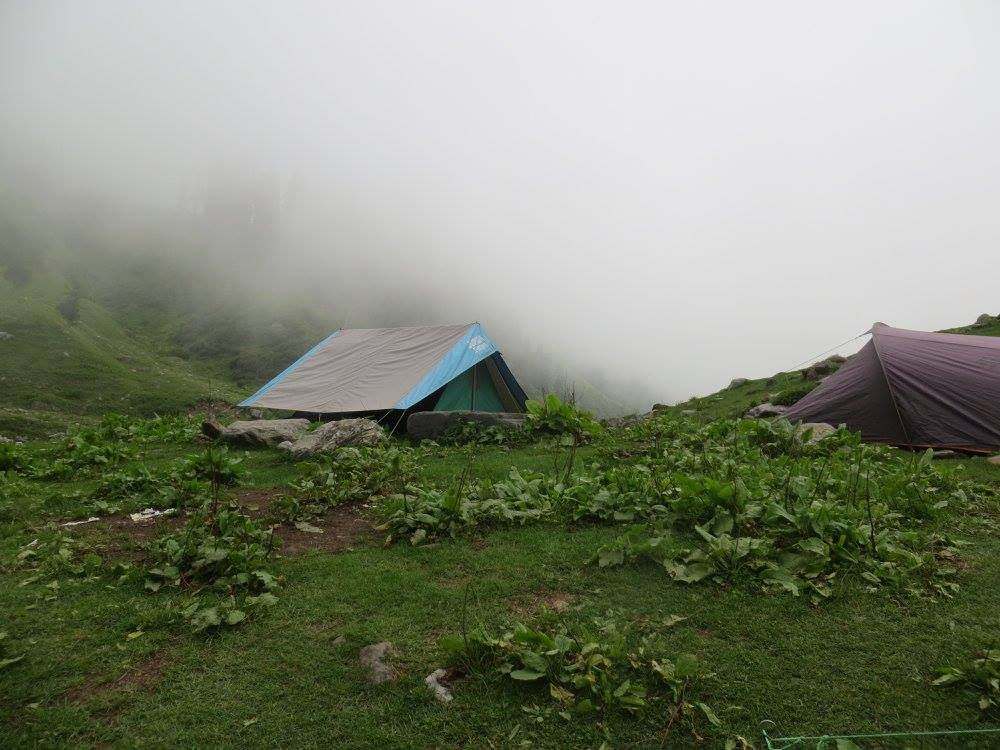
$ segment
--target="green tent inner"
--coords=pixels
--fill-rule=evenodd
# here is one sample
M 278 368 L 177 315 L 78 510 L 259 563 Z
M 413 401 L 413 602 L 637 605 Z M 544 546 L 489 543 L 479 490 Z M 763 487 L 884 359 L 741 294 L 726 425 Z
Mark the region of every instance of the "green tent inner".
M 480 363 L 462 373 L 446 385 L 433 410 L 438 411 L 457 411 L 462 410 L 500 412 L 511 410 L 509 407 L 505 408 L 505 404 L 495 386 L 492 374 L 485 363 Z

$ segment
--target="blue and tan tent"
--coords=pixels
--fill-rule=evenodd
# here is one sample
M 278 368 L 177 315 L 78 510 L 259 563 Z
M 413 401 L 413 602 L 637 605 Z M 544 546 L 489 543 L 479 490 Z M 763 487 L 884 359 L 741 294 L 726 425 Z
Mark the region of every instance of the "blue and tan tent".
M 495 345 L 479 323 L 451 326 L 357 329 L 340 329 L 317 344 L 240 405 L 263 407 L 315 414 L 340 414 L 397 410 L 446 411 L 458 410 L 523 412 L 526 396 Z

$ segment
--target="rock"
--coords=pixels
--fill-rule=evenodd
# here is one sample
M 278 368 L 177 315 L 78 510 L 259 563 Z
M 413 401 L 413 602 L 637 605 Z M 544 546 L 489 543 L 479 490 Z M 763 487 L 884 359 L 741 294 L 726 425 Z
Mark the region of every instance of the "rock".
M 0 331 L 0 341 L 7 340 L 11 340 L 16 337 L 14 335 L 4 331 Z
M 464 423 L 477 423 L 486 426 L 498 426 L 518 429 L 524 425 L 526 415 L 519 413 L 463 411 L 429 411 L 427 412 L 416 412 L 409 415 L 406 426 L 407 433 L 413 440 L 438 439 L 450 430 Z
M 779 416 L 783 415 L 788 407 L 779 406 L 769 403 L 765 403 L 753 407 L 746 412 L 745 418 L 750 419 L 755 419 Z
M 279 449 L 284 451 L 291 452 L 294 446 L 294 442 L 286 440 L 280 443 L 276 447 Z
M 263 411 L 258 408 L 251 408 L 249 411 L 249 416 L 253 419 L 257 420 L 263 418 Z
M 831 374 L 839 368 L 847 360 L 839 355 L 832 355 L 826 359 L 811 365 L 807 368 L 800 371 L 803 377 L 808 380 L 818 381 Z
M 300 438 L 308 429 L 310 422 L 305 419 L 279 419 L 275 420 L 261 420 L 237 421 L 224 427 L 210 421 L 203 423 L 202 432 L 209 437 L 235 443 L 245 443 L 255 445 L 275 446 L 284 441 L 294 441 Z
M 694 409 L 687 409 L 679 411 L 681 416 L 693 416 L 698 414 L 698 411 Z
M 452 701 L 453 697 L 451 692 L 447 685 L 441 683 L 441 681 L 449 676 L 449 671 L 444 669 L 437 669 L 425 678 L 425 683 L 432 691 L 435 697 L 439 702 L 448 703 Z
M 1000 465 L 1000 454 L 998 454 L 987 459 L 988 463 L 996 465 Z
M 938 459 L 953 458 L 958 456 L 959 454 L 952 450 L 937 450 L 933 452 L 933 458 Z
M 356 445 L 375 445 L 385 438 L 385 431 L 377 422 L 366 418 L 355 418 L 332 421 L 324 424 L 312 432 L 308 432 L 298 438 L 288 450 L 294 457 L 303 457 L 331 451 L 343 446 Z
M 654 403 L 651 410 L 654 412 L 667 410 L 671 407 L 668 405 L 660 403 Z
M 829 435 L 835 432 L 837 428 L 827 423 L 801 423 L 796 426 L 794 434 L 795 439 L 799 440 L 803 437 L 805 432 L 812 430 L 812 434 L 805 442 L 806 445 L 811 445 L 817 443 Z
M 13 439 L 0 435 L 0 444 L 10 443 L 14 443 L 15 442 Z
M 600 424 L 609 429 L 621 429 L 641 422 L 651 417 L 657 415 L 655 411 L 640 415 L 635 414 L 618 417 L 610 417 L 599 420 Z
M 380 684 L 394 679 L 395 675 L 390 665 L 385 662 L 393 650 L 392 642 L 382 642 L 361 648 L 359 652 L 359 660 L 363 666 L 369 670 L 368 681 L 372 684 Z
M 346 639 L 344 635 L 339 635 L 331 641 L 331 645 L 342 645 L 346 643 Z
M 976 318 L 976 324 L 983 325 L 992 323 L 997 321 L 998 317 L 990 314 L 984 313 Z
M 742 386 L 748 383 L 750 379 L 744 378 L 734 378 L 727 387 L 727 390 L 731 390 Z

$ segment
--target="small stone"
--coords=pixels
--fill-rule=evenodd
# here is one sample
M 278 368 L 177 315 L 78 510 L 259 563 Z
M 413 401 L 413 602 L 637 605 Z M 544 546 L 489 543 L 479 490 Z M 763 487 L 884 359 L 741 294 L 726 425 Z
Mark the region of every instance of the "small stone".
M 362 648 L 359 652 L 359 662 L 369 670 L 368 681 L 372 684 L 380 684 L 394 679 L 394 673 L 390 665 L 385 662 L 393 650 L 392 642 L 380 642 Z
M 998 454 L 987 459 L 988 463 L 996 465 L 1000 465 L 1000 454 Z
M 14 335 L 4 331 L 0 331 L 0 341 L 7 340 L 11 340 L 16 337 Z
M 332 640 L 332 645 L 340 645 L 345 644 L 346 640 L 345 636 L 341 635 Z
M 437 669 L 425 678 L 425 683 L 432 691 L 435 697 L 438 701 L 446 704 L 452 701 L 453 697 L 451 692 L 447 686 L 440 681 L 449 675 L 448 670 L 442 669 Z

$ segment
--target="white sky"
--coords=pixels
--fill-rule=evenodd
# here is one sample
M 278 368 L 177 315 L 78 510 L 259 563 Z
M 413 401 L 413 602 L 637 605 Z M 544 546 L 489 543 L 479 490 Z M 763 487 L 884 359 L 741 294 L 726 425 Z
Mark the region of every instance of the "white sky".
M 1000 312 L 1000 4 L 993 2 L 537 2 L 119 2 L 1 2 L 0 7 L 0 145 L 77 184 L 166 206 L 205 169 L 219 162 L 301 179 L 309 204 L 281 249 L 291 279 L 350 273 L 360 286 L 389 284 L 435 303 L 435 318 L 472 320 L 644 384 L 665 401 L 714 390 L 736 376 L 762 376 L 787 368 L 882 321 L 902 327 L 934 329 L 971 322 L 981 312 Z

